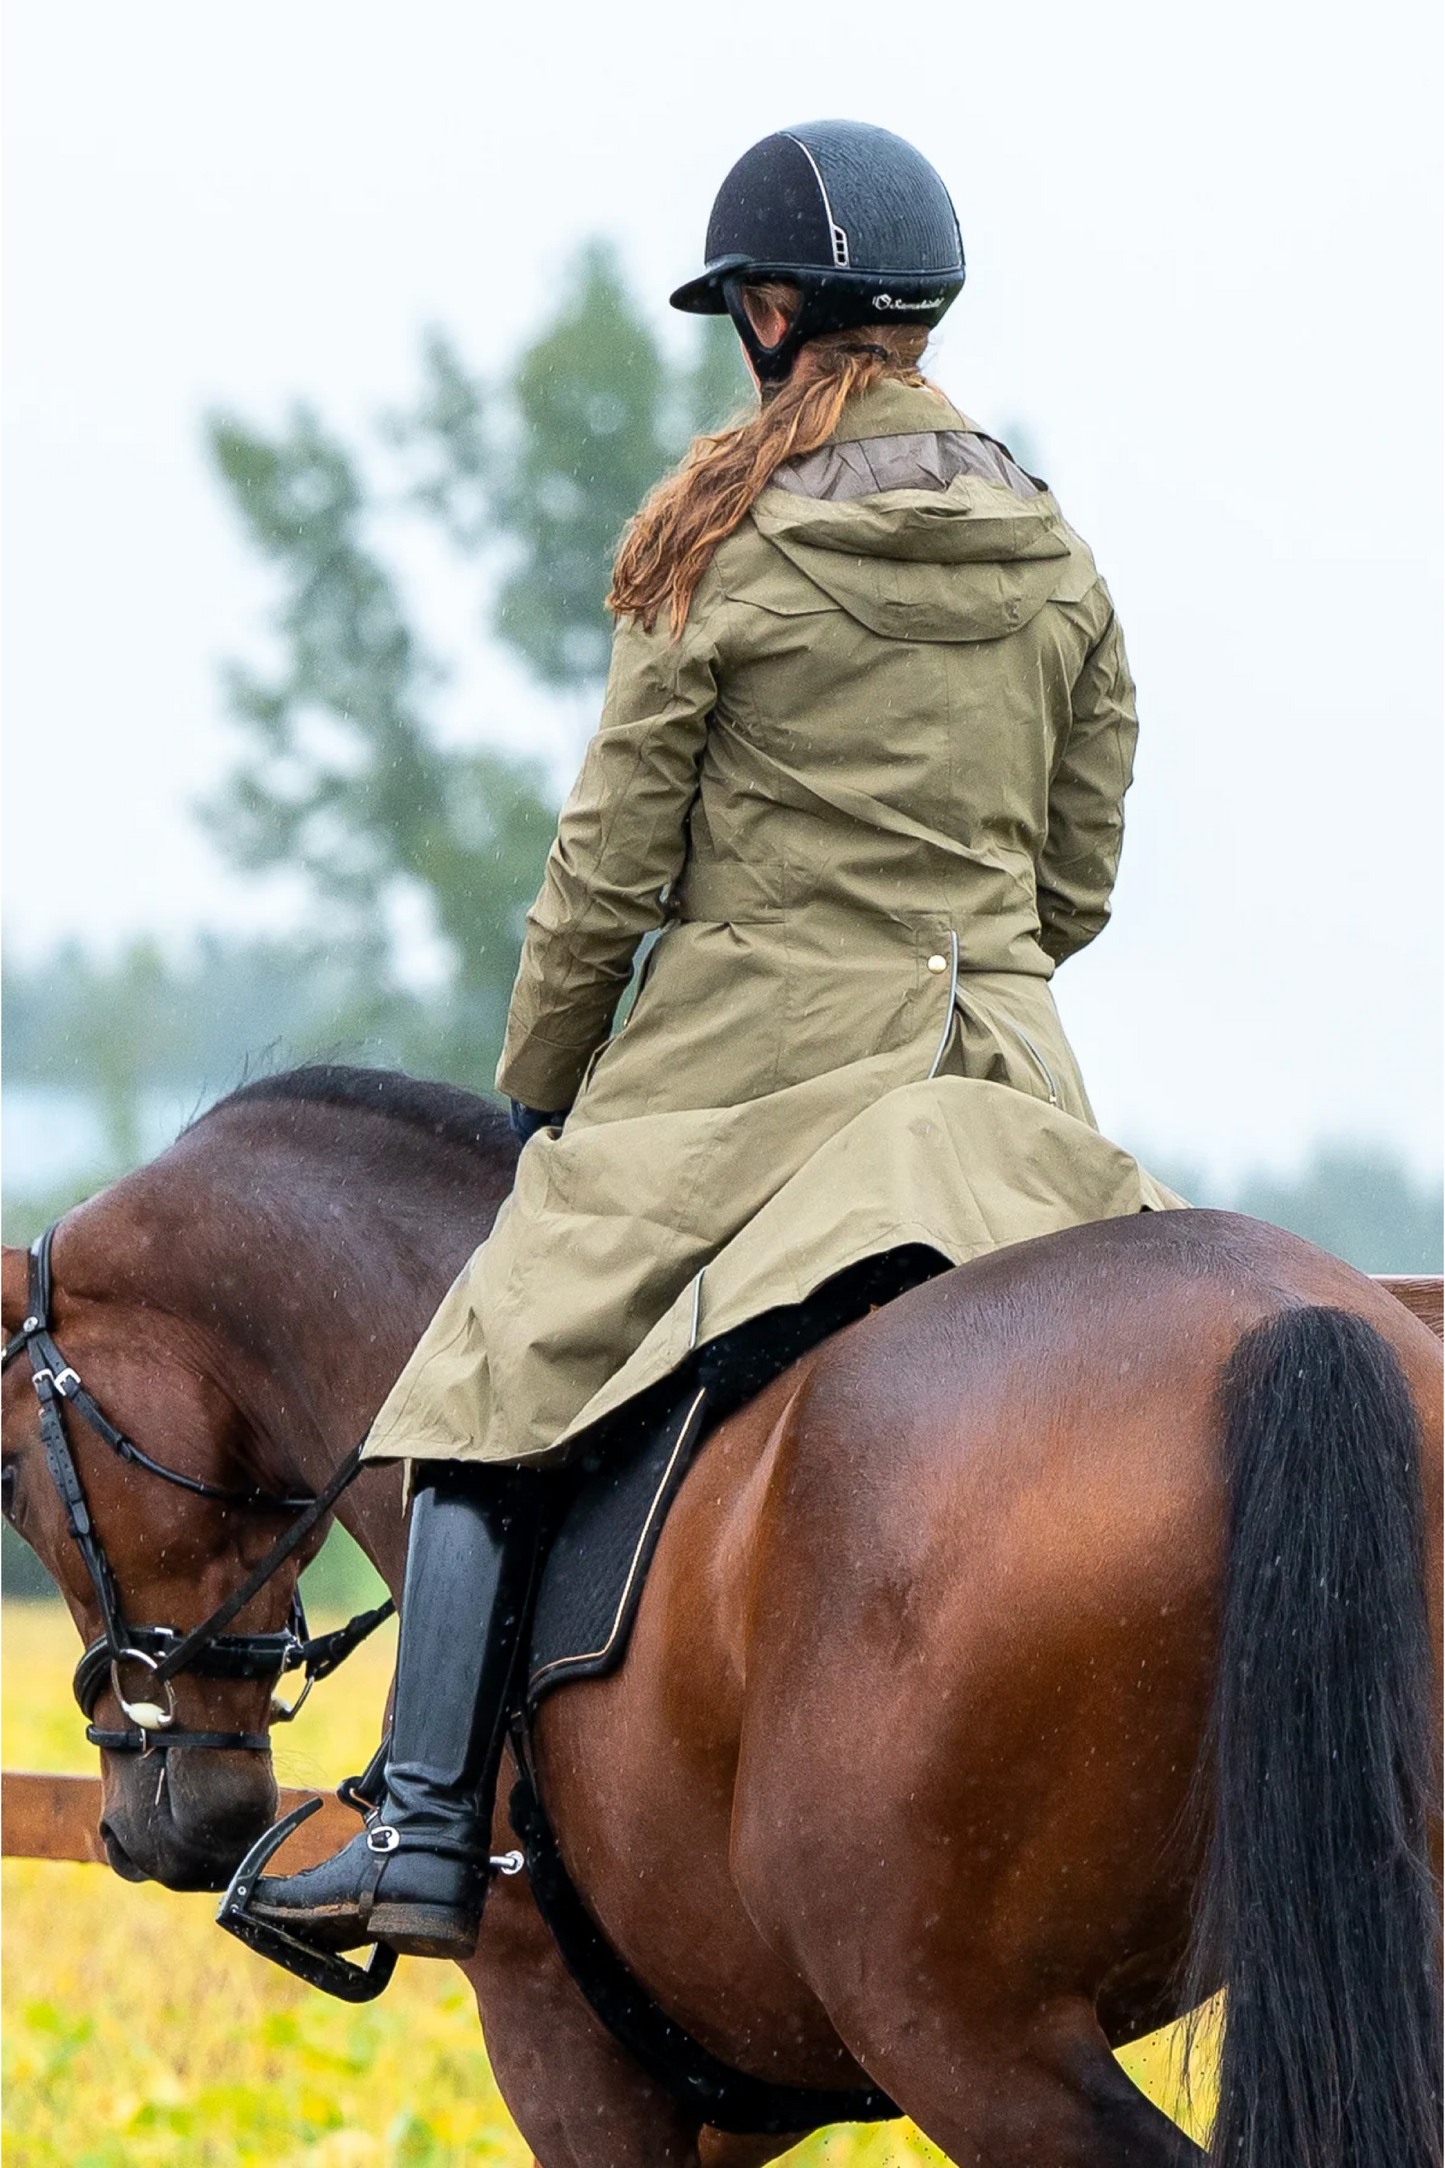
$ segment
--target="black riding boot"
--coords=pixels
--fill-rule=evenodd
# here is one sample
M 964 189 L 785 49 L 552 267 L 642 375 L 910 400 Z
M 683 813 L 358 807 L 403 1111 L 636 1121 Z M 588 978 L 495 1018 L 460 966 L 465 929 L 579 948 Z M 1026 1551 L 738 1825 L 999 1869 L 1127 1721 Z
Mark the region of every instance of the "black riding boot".
M 511 1681 L 538 1555 L 544 1480 L 536 1471 L 448 1464 L 419 1471 L 410 1527 L 385 1794 L 365 1830 L 328 1861 L 290 1876 L 263 1877 L 256 1886 L 249 1913 L 320 1947 L 341 1951 L 371 1937 L 407 1954 L 463 1957 L 474 1949 L 486 1891 L 492 1809 Z

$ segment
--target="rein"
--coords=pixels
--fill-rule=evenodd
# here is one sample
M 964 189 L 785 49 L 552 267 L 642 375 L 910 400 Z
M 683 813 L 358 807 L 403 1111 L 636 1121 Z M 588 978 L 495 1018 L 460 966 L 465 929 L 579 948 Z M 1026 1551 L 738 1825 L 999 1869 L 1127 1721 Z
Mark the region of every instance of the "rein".
M 27 1315 L 0 1355 L 0 1370 L 24 1353 L 29 1359 L 46 1462 L 66 1514 L 67 1528 L 90 1578 L 101 1614 L 103 1633 L 83 1651 L 74 1675 L 75 1698 L 88 1720 L 108 1680 L 132 1728 L 111 1730 L 87 1722 L 88 1741 L 109 1752 L 163 1752 L 175 1747 L 268 1751 L 268 1732 L 195 1731 L 177 1727 L 173 1679 L 184 1670 L 211 1677 L 274 1681 L 290 1670 L 305 1667 L 303 1690 L 289 1707 L 273 1698 L 271 1722 L 293 1719 L 316 1681 L 327 1676 L 396 1609 L 390 1600 L 324 1635 L 310 1637 L 299 1590 L 293 1594 L 287 1627 L 276 1632 L 229 1636 L 224 1629 L 268 1582 L 333 1506 L 360 1470 L 362 1446 L 356 1445 L 316 1496 L 274 1496 L 256 1488 L 233 1490 L 192 1477 L 153 1459 L 109 1420 L 51 1336 L 53 1223 L 29 1249 Z M 297 1517 L 242 1583 L 198 1625 L 186 1631 L 167 1626 L 128 1625 L 113 1568 L 92 1520 L 63 1417 L 67 1403 L 118 1457 L 191 1494 L 264 1512 L 294 1512 Z M 165 1700 L 128 1700 L 121 1683 L 123 1666 L 141 1666 L 152 1694 L 163 1691 Z

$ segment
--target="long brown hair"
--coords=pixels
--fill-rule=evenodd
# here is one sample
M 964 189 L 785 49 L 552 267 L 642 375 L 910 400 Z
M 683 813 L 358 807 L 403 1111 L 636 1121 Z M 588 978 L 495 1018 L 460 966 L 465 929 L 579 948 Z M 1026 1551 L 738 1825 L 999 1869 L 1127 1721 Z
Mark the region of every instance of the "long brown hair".
M 820 337 L 804 345 L 787 380 L 763 396 L 759 409 L 718 432 L 697 437 L 677 469 L 653 490 L 624 532 L 606 605 L 615 615 L 635 618 L 650 632 L 666 607 L 675 638 L 683 628 L 694 592 L 718 545 L 736 530 L 781 464 L 819 448 L 831 435 L 848 400 L 885 377 L 920 387 L 927 384 L 919 368 L 928 332 L 917 326 L 877 327 L 870 325 Z M 798 301 L 795 287 L 760 282 L 747 296 L 788 312 Z

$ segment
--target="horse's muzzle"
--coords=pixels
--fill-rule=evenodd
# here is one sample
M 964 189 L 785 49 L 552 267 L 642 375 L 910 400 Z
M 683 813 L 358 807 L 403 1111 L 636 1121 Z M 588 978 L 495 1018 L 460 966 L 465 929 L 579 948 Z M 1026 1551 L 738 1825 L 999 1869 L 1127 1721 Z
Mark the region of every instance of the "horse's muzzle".
M 162 1754 L 105 1756 L 105 1804 L 100 1829 L 111 1867 L 125 1880 L 152 1880 L 177 1891 L 224 1890 L 238 1862 L 274 1817 L 278 1795 L 268 1756 L 180 1749 Z

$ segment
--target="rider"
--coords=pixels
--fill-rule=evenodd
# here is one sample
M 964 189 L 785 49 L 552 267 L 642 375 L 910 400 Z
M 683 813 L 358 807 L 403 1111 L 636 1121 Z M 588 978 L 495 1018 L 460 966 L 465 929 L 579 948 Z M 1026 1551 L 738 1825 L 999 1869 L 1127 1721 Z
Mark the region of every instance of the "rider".
M 543 1484 L 536 1467 L 690 1283 L 819 1147 L 895 1087 L 950 1075 L 1004 1084 L 1091 1128 L 1092 1116 L 1047 988 L 1052 969 L 1102 929 L 1116 870 L 1135 731 L 1133 692 L 1108 591 L 1043 485 L 919 374 L 926 339 L 964 284 L 954 207 L 935 169 L 890 132 L 827 121 L 769 135 L 735 165 L 713 205 L 704 270 L 671 297 L 680 310 L 730 314 L 761 397 L 754 413 L 694 446 L 624 535 L 609 603 L 618 621 L 606 709 L 566 808 L 528 928 L 498 1080 L 524 1144 L 514 1196 L 426 1335 L 374 1427 L 368 1450 L 411 1461 L 415 1486 L 385 1795 L 367 1830 L 321 1867 L 259 1883 L 251 1914 L 334 1949 L 372 1938 L 416 1954 L 467 1955 L 481 1916 L 504 1708 L 536 1560 Z M 607 1038 L 641 938 L 664 925 L 625 1030 Z

